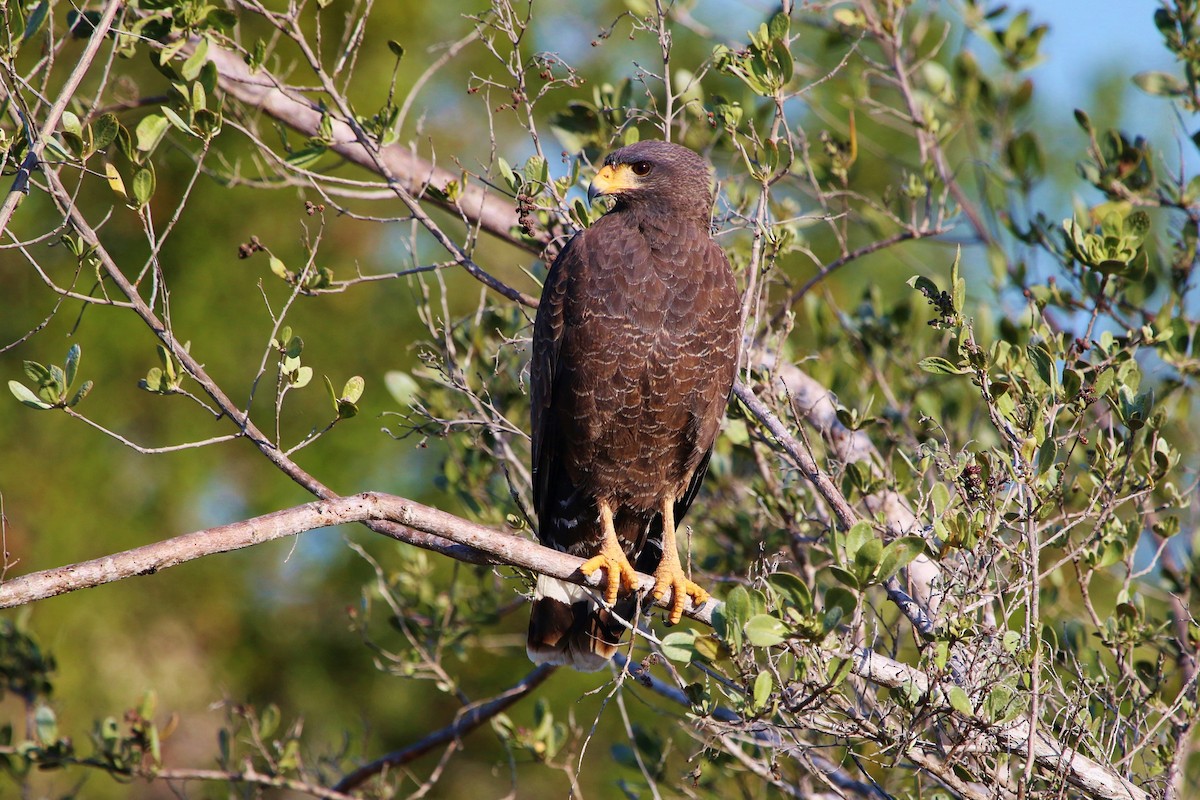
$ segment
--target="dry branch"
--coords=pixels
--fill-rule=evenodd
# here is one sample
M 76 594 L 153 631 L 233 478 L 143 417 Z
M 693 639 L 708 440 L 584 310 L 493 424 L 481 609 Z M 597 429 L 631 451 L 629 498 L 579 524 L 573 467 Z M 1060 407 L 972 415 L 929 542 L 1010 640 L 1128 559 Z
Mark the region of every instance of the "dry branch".
M 455 742 L 485 722 L 493 718 L 530 693 L 556 671 L 557 667 L 543 664 L 533 669 L 515 685 L 488 701 L 467 707 L 460 711 L 452 723 L 405 748 L 389 753 L 362 766 L 345 776 L 333 787 L 335 791 L 350 792 L 382 771 L 409 763 L 438 746 Z
M 519 226 L 518 212 L 512 201 L 495 195 L 475 183 L 465 182 L 456 201 L 437 199 L 426 193 L 430 187 L 444 191 L 450 182 L 461 182 L 462 176 L 430 163 L 398 143 L 377 148 L 378 157 L 406 192 L 426 202 L 432 202 L 470 220 L 489 233 L 519 245 L 529 246 L 515 240 L 514 232 Z M 316 104 L 297 92 L 288 89 L 265 69 L 252 72 L 240 55 L 222 48 L 209 46 L 208 57 L 218 69 L 219 83 L 223 90 L 250 108 L 255 109 L 296 130 L 314 135 L 321 129 L 322 113 Z M 374 156 L 360 144 L 353 129 L 342 120 L 334 118 L 332 122 L 333 143 L 330 149 L 354 164 L 375 173 L 379 171 Z M 549 236 L 543 233 L 543 245 L 549 242 Z
M 349 497 L 321 500 L 255 518 L 189 534 L 93 560 L 25 575 L 0 584 L 0 607 L 11 607 L 74 591 L 151 573 L 206 556 L 240 549 L 319 528 L 348 523 L 384 523 L 395 523 L 387 534 L 401 541 L 420 544 L 403 532 L 412 530 L 462 545 L 467 560 L 515 566 L 584 585 L 597 585 L 602 575 L 583 576 L 578 569 L 584 560 L 546 547 L 514 534 L 498 531 L 401 497 L 370 492 Z M 1149 795 L 1097 763 L 1068 749 L 1046 734 L 1039 734 L 1032 750 L 1039 766 L 1063 773 L 1069 782 L 1105 800 L 1148 800 Z M 952 709 L 947 698 L 950 686 L 935 683 L 922 671 L 860 646 L 847 649 L 853 660 L 853 672 L 877 685 L 892 688 L 914 687 L 932 710 L 949 713 Z M 1029 723 L 1023 719 L 1008 726 L 994 726 L 979 718 L 967 717 L 967 721 L 994 737 L 1006 751 L 1023 753 L 1029 744 Z M 709 626 L 719 602 L 710 600 L 699 608 L 688 605 L 685 616 Z M 645 596 L 654 586 L 654 577 L 638 573 L 638 591 Z
M 11 607 L 166 569 L 205 556 L 237 550 L 311 530 L 347 523 L 377 523 L 371 528 L 400 541 L 425 547 L 429 535 L 461 546 L 457 551 L 441 551 L 465 562 L 512 565 L 584 585 L 598 585 L 603 576 L 601 572 L 585 578 L 577 569 L 584 560 L 540 545 L 516 534 L 504 533 L 402 497 L 371 492 L 356 495 L 320 500 L 258 517 L 184 535 L 96 559 L 20 576 L 0 584 L 0 608 Z M 712 610 L 719 604 L 713 599 L 696 609 L 689 600 L 687 616 L 710 624 Z M 639 574 L 638 591 L 647 592 L 655 586 L 653 576 Z

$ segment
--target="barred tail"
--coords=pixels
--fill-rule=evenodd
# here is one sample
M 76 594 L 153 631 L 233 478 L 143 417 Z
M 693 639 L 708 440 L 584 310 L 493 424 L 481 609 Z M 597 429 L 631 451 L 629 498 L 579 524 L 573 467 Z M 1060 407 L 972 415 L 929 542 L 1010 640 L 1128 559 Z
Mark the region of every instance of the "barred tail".
M 544 576 L 539 576 L 534 596 L 527 639 L 527 654 L 534 663 L 570 666 L 579 671 L 592 672 L 603 668 L 616 651 L 626 627 L 595 600 L 592 593 L 584 587 Z

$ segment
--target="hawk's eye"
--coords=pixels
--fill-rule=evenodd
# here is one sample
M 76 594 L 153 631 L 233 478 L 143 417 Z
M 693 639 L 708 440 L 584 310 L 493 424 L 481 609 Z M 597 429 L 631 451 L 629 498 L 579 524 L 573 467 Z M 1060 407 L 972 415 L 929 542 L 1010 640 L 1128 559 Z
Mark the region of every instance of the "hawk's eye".
M 631 168 L 634 174 L 638 176 L 644 176 L 650 173 L 653 165 L 649 162 L 645 161 L 641 161 L 632 164 Z

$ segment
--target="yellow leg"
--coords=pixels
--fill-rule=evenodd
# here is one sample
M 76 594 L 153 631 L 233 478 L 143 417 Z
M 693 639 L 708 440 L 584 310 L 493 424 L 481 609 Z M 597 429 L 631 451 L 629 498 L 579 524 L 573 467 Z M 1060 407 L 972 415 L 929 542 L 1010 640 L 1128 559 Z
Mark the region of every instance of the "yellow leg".
M 667 619 L 668 624 L 673 625 L 680 621 L 688 596 L 692 599 L 694 607 L 698 607 L 709 599 L 709 593 L 686 577 L 682 569 L 678 555 L 674 514 L 674 499 L 669 497 L 664 500 L 662 512 L 663 524 L 662 558 L 655 572 L 655 584 L 652 595 L 657 602 L 663 600 L 669 590 L 672 594 L 672 600 Z
M 630 564 L 616 536 L 612 511 L 606 501 L 598 501 L 603 538 L 600 553 L 587 561 L 580 568 L 580 572 L 589 577 L 599 569 L 604 569 L 606 573 L 603 586 L 605 602 L 610 605 L 616 601 L 620 589 L 629 592 L 635 589 L 637 584 L 636 572 Z

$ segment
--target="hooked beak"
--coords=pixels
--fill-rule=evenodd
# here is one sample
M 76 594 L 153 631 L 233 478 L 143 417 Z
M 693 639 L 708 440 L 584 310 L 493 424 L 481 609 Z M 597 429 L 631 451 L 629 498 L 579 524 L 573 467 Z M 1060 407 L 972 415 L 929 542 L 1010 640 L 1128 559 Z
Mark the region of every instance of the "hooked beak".
M 632 189 L 636 186 L 636 181 L 628 164 L 615 165 L 605 165 L 596 175 L 588 188 L 588 197 L 590 203 L 598 196 L 613 195 Z

